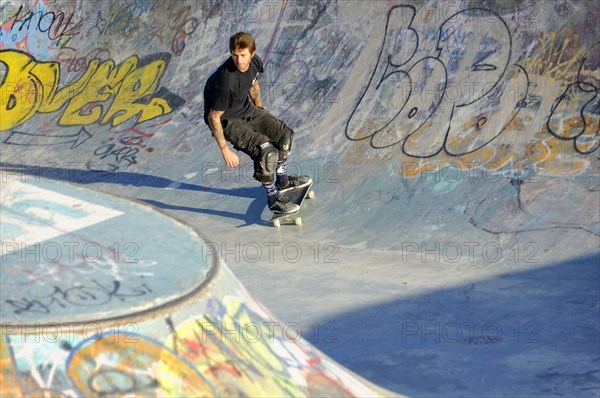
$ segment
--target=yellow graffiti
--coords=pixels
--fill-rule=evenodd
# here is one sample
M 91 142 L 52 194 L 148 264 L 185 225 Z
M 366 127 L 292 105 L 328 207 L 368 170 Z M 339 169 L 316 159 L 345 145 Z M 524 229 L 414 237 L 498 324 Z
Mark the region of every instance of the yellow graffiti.
M 206 317 L 186 323 L 178 327 L 174 335 L 169 337 L 165 343 L 171 348 L 177 348 L 180 354 L 193 363 L 197 370 L 219 387 L 218 396 L 305 396 L 295 385 L 281 361 L 266 341 L 275 333 L 274 329 L 270 330 L 264 324 L 255 322 L 245 311 L 241 311 L 239 300 L 228 300 L 226 315 L 218 321 Z
M 318 389 L 327 396 L 350 396 L 341 383 L 310 364 L 319 362 L 318 358 L 312 358 L 294 342 L 294 336 L 288 337 L 278 322 L 263 322 L 235 297 L 227 297 L 224 301 L 222 309 L 224 313 L 217 320 L 207 317 L 189 321 L 177 327 L 174 333 L 165 340 L 166 345 L 194 364 L 197 370 L 217 387 L 217 395 L 234 397 L 255 396 L 290 396 L 297 397 L 313 395 L 311 389 Z
M 423 174 L 438 172 L 445 167 L 451 167 L 460 170 L 472 171 L 478 169 L 485 169 L 486 172 L 493 172 L 499 170 L 504 166 L 513 158 L 514 154 L 507 146 L 501 146 L 497 148 L 484 147 L 475 152 L 458 156 L 451 156 L 443 153 L 436 155 L 435 159 L 406 160 L 402 162 L 401 167 L 402 175 L 406 177 L 414 177 Z
M 509 167 L 513 170 L 523 170 L 534 167 L 538 173 L 546 175 L 575 175 L 583 173 L 589 166 L 590 161 L 572 152 L 572 142 L 554 138 L 548 138 L 532 144 L 525 145 L 522 153 L 507 145 L 500 145 L 495 148 L 486 147 L 479 150 L 475 153 L 456 157 L 445 154 L 438 154 L 435 158 L 403 160 L 398 171 L 405 177 L 409 178 L 439 172 L 447 166 L 463 173 L 463 177 L 473 177 L 501 171 L 504 167 Z
M 536 163 L 540 171 L 545 174 L 556 175 L 577 175 L 582 173 L 589 167 L 590 161 L 575 154 L 570 154 L 569 151 L 573 146 L 572 142 L 557 139 L 553 137 L 538 144 L 545 147 L 544 151 L 547 155 L 543 160 Z
M 67 367 L 67 374 L 84 396 L 141 397 L 173 396 L 184 397 L 205 397 L 216 396 L 212 390 L 198 373 L 171 351 L 166 350 L 162 345 L 156 344 L 139 336 L 130 342 L 126 336 L 115 334 L 107 334 L 77 350 Z
M 567 79 L 575 78 L 577 74 L 577 67 L 582 55 L 586 52 L 584 48 L 580 48 L 573 52 L 574 47 L 569 38 L 559 38 L 556 31 L 549 33 L 543 32 L 538 41 L 539 49 L 532 56 L 525 60 L 524 66 L 530 75 L 536 75 L 554 78 L 561 77 Z
M 0 107 L 2 114 L 0 121 L 0 131 L 4 131 L 22 124 L 34 115 L 43 103 L 49 101 L 53 96 L 59 80 L 59 65 L 55 62 L 38 62 L 28 55 L 22 52 L 10 51 L 0 51 L 0 63 L 6 66 L 6 75 L 0 87 Z
M 59 392 L 49 389 L 31 389 L 33 390 L 28 390 L 26 395 L 27 397 L 46 398 L 68 398 L 69 396 Z M 13 398 L 12 395 L 11 398 Z
M 13 361 L 7 345 L 2 337 L 0 340 L 0 397 L 23 397 L 25 396 L 21 390 L 16 372 L 15 365 Z
M 173 112 L 172 108 L 165 99 L 153 96 L 166 70 L 167 62 L 160 57 L 143 65 L 139 65 L 139 59 L 134 54 L 117 66 L 113 60 L 102 61 L 96 59 L 92 60 L 83 74 L 75 81 L 59 90 L 60 65 L 56 62 L 41 62 L 24 52 L 13 50 L 0 50 L 0 62 L 6 66 L 6 75 L 0 87 L 0 107 L 2 114 L 0 121 L 0 131 L 5 131 L 16 127 L 24 123 L 37 113 L 46 113 L 55 112 L 65 107 L 59 122 L 63 126 L 80 125 L 89 125 L 95 123 L 106 124 L 112 121 L 112 127 L 117 126 L 134 117 L 139 123 Z

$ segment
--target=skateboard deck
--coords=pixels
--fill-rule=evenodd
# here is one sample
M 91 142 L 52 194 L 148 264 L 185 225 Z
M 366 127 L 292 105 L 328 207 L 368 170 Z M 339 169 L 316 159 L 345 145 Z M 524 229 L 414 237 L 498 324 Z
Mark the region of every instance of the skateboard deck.
M 281 195 L 293 203 L 297 204 L 300 208 L 297 212 L 291 213 L 274 213 L 270 221 L 274 224 L 275 227 L 280 227 L 282 222 L 292 222 L 298 226 L 302 224 L 302 219 L 298 215 L 302 208 L 305 199 L 308 198 L 312 199 L 316 196 L 312 190 L 313 181 L 308 184 L 297 188 L 293 188 L 282 192 Z

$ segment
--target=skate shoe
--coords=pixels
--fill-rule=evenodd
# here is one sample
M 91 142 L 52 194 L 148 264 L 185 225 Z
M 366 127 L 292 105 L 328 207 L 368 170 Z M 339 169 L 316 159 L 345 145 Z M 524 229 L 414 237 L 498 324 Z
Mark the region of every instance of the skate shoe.
M 271 204 L 269 205 L 269 209 L 275 213 L 280 214 L 292 214 L 298 212 L 300 208 L 297 204 L 293 203 L 282 197 L 280 197 Z
M 304 176 L 289 175 L 285 181 L 281 184 L 277 183 L 276 185 L 279 191 L 283 192 L 290 189 L 304 186 L 310 184 L 313 180 L 308 176 L 302 175 Z

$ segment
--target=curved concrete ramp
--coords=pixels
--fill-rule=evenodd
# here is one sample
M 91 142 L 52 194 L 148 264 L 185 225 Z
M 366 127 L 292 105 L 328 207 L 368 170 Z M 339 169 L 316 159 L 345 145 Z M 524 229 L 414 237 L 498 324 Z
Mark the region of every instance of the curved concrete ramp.
M 600 108 L 599 7 L 592 1 L 328 1 L 33 1 L 3 2 L 0 7 L 1 165 L 3 184 L 11 178 L 27 183 L 73 182 L 146 202 L 206 233 L 210 251 L 219 255 L 241 281 L 284 324 L 297 325 L 308 342 L 346 368 L 391 391 L 412 396 L 590 396 L 599 392 L 600 212 Z M 253 33 L 266 69 L 261 81 L 264 105 L 294 129 L 295 138 L 289 171 L 313 176 L 317 198 L 305 204 L 302 226 L 271 227 L 263 191 L 252 178 L 252 163 L 245 159 L 237 170 L 227 169 L 203 120 L 202 83 L 227 55 L 228 36 L 243 29 Z M 200 282 L 198 277 L 184 281 L 183 290 Z M 130 311 L 144 311 L 143 302 Z
M 373 396 L 387 393 L 341 368 L 303 340 L 300 325 L 279 322 L 247 292 L 203 237 L 191 228 L 145 205 L 60 182 L 24 183 L 15 178 L 7 178 L 2 187 L 2 309 L 0 316 L 2 330 L 1 355 L 1 395 L 6 397 L 27 396 L 268 396 Z

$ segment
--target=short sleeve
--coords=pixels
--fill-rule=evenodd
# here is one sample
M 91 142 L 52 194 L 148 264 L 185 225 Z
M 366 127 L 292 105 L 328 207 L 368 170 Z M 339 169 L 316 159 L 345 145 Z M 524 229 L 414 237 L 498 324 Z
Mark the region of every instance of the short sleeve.
M 252 60 L 252 62 L 257 70 L 255 71 L 261 74 L 264 73 L 263 61 L 262 60 L 258 55 L 255 55 Z

